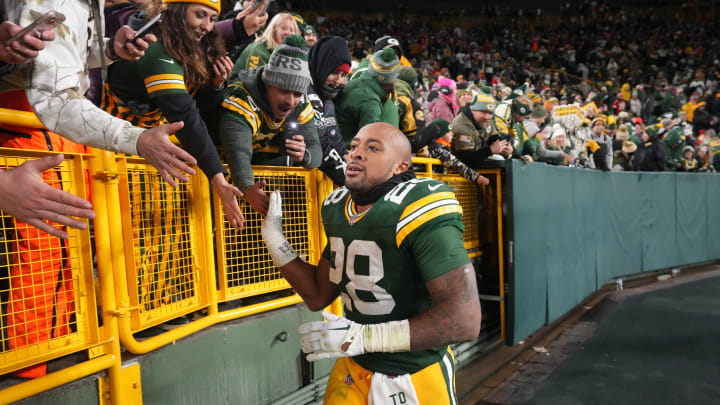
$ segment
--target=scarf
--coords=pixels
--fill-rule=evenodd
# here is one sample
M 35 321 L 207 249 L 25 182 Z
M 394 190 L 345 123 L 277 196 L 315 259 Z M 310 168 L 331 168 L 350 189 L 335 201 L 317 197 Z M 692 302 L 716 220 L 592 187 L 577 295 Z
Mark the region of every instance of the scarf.
M 354 192 L 351 191 L 352 200 L 358 205 L 362 206 L 374 203 L 381 197 L 399 184 L 407 181 L 416 178 L 414 171 L 411 169 L 394 176 L 385 182 L 378 185 L 372 189 L 364 193 Z

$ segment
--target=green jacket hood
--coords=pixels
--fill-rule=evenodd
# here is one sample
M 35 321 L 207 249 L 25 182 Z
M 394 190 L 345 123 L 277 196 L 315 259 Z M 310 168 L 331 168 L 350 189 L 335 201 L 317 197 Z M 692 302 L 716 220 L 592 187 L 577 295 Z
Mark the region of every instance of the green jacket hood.
M 411 99 L 415 98 L 414 97 L 414 93 L 411 86 L 406 82 L 403 80 L 398 79 L 394 81 L 397 96 L 405 96 Z

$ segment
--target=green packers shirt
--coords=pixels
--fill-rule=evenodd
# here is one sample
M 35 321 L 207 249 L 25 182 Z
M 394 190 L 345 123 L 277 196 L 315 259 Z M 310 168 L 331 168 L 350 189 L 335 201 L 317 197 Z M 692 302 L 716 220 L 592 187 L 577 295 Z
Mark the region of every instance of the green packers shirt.
M 442 182 L 427 178 L 420 178 L 401 183 L 382 197 L 369 209 L 362 213 L 356 212 L 349 190 L 344 187 L 336 189 L 325 199 L 322 209 L 322 221 L 329 241 L 322 256 L 331 262 L 330 280 L 340 290 L 347 319 L 362 324 L 372 324 L 411 318 L 428 310 L 433 305 L 425 283 L 469 262 L 463 241 L 462 209 L 449 186 Z M 389 375 L 412 373 L 440 360 L 448 346 L 433 349 L 402 353 L 372 353 L 354 357 L 355 361 L 368 370 Z
M 168 122 L 184 121 L 184 127 L 175 134 L 182 145 L 197 161 L 200 168 L 210 180 L 217 173 L 226 174 L 216 148 L 201 117 L 198 106 L 217 104 L 222 94 L 211 88 L 195 89 L 188 89 L 185 82 L 185 73 L 181 64 L 169 56 L 161 42 L 150 43 L 143 57 L 136 61 L 119 61 L 110 66 L 108 81 L 104 88 L 102 108 L 112 115 L 126 120 L 137 126 L 148 128 L 158 126 Z

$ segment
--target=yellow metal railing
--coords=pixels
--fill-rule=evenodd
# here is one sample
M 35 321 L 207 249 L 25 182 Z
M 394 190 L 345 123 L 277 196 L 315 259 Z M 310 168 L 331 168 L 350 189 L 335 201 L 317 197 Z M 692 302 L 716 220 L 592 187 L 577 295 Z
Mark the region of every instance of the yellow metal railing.
M 0 390 L 0 403 L 11 403 L 35 394 L 120 364 L 120 347 L 112 344 L 113 329 L 107 325 L 99 327 L 92 251 L 89 228 L 85 230 L 67 229 L 69 236 L 68 240 L 61 240 L 39 231 L 0 213 L 2 234 L 0 268 L 0 303 L 2 307 L 0 325 L 0 375 L 38 365 L 72 353 L 87 351 L 89 360 L 59 371 Z M 87 155 L 65 154 L 65 160 L 57 167 L 44 172 L 43 178 L 48 184 L 85 198 L 88 184 L 86 180 L 91 159 Z M 51 153 L 0 148 L 0 168 L 4 170 L 13 168 L 29 160 L 49 155 Z
M 262 239 L 261 232 L 262 217 L 251 209 L 249 205 L 243 201 L 241 207 L 246 221 L 244 229 L 237 232 L 232 228 L 224 217 L 219 198 L 214 199 L 214 212 L 216 228 L 216 242 L 218 255 L 219 295 L 220 302 L 265 293 L 288 289 L 290 286 L 275 267 Z M 264 179 L 267 183 L 265 189 L 268 194 L 277 189 L 281 190 L 283 205 L 283 230 L 286 237 L 296 250 L 300 258 L 316 264 L 320 256 L 320 239 L 318 231 L 319 205 L 317 201 L 316 171 L 304 169 L 273 167 L 254 167 L 254 173 L 256 180 Z
M 56 260 L 45 260 L 50 272 L 62 275 L 64 288 L 65 294 L 66 331 L 19 347 L 8 335 L 8 316 L 21 316 L 21 311 L 7 308 L 22 299 L 16 298 L 19 269 L 24 263 L 36 263 L 36 259 L 21 257 L 18 245 L 25 242 L 22 237 L 13 236 L 16 227 L 8 216 L 3 216 L 0 262 L 0 301 L 4 308 L 0 320 L 0 375 L 77 352 L 88 351 L 88 360 L 40 378 L 0 390 L 0 403 L 13 402 L 96 372 L 108 370 L 99 387 L 113 403 L 141 403 L 141 394 L 129 382 L 140 377 L 138 367 L 121 367 L 121 344 L 132 353 L 146 353 L 215 324 L 303 302 L 272 264 L 260 234 L 261 217 L 242 201 L 242 208 L 246 218 L 245 229 L 237 232 L 226 223 L 218 197 L 212 196 L 207 178 L 200 174 L 173 189 L 142 159 L 96 150 L 90 155 L 66 155 L 65 161 L 56 169 L 48 170 L 47 178 L 62 177 L 54 182 L 74 194 L 84 196 L 88 178 L 92 179 L 92 200 L 96 216 L 94 223 L 97 272 L 94 276 L 92 245 L 89 231 L 69 230 L 70 238 L 62 244 L 55 238 L 36 238 L 26 242 L 46 243 L 36 248 L 37 254 L 58 256 Z M 325 239 L 320 222 L 320 208 L 323 198 L 333 190 L 333 183 L 318 171 L 293 168 L 254 167 L 256 179 L 266 179 L 268 192 L 278 188 L 283 194 L 284 233 L 303 259 L 317 264 Z M 477 187 L 458 176 L 432 173 L 432 165 L 440 162 L 428 159 L 426 174 L 445 181 L 453 187 L 466 215 L 466 241 L 469 249 L 477 247 Z M 29 159 L 46 156 L 48 152 L 0 149 L 0 168 L 14 167 Z M 134 335 L 143 330 L 193 313 L 193 320 L 185 325 L 141 341 Z M 279 291 L 283 294 L 220 312 L 218 303 Z M 340 314 L 342 307 L 338 299 L 329 309 Z M 99 325 L 98 309 L 102 311 L 103 325 Z
M 38 363 L 42 363 L 52 358 L 82 350 L 97 344 L 100 340 L 100 332 L 98 328 L 89 232 L 69 229 L 69 238 L 65 240 L 52 236 L 20 221 L 0 213 L 0 255 L 0 303 L 2 307 L 0 322 L 0 374 Z M 44 180 L 52 186 L 85 197 L 85 173 L 86 156 L 69 154 L 62 164 L 44 174 Z M 10 149 L 2 149 L 0 156 L 0 168 L 4 170 L 13 168 L 29 160 L 29 155 Z

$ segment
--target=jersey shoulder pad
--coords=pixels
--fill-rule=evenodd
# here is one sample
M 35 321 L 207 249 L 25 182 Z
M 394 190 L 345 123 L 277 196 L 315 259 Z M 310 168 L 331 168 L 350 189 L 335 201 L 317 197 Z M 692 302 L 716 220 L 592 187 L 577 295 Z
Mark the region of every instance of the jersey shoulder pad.
M 228 86 L 225 92 L 224 98 L 221 104 L 222 107 L 247 121 L 252 128 L 254 134 L 258 132 L 262 123 L 260 113 L 260 109 L 248 90 L 239 81 Z
M 399 247 L 407 237 L 417 230 L 425 226 L 430 226 L 434 223 L 442 222 L 447 219 L 458 219 L 461 224 L 462 209 L 452 189 L 444 182 L 428 178 L 419 178 L 402 183 L 386 194 L 383 201 L 398 204 L 400 213 L 398 219 L 396 230 L 396 243 Z
M 344 206 L 347 199 L 350 195 L 349 190 L 344 186 L 338 188 L 334 190 L 324 199 L 323 204 L 323 208 L 336 205 L 339 206 Z
M 314 110 L 312 105 L 307 98 L 303 97 L 303 99 L 298 105 L 295 109 L 293 113 L 296 117 L 297 122 L 301 125 L 307 124 L 309 122 L 314 118 Z
M 321 221 L 325 225 L 333 223 L 342 222 L 345 217 L 345 210 L 347 206 L 347 203 L 350 198 L 350 191 L 344 186 L 336 189 L 327 196 L 324 200 L 321 209 Z

